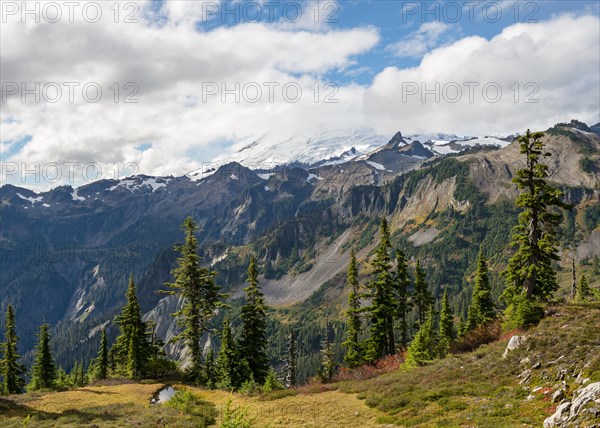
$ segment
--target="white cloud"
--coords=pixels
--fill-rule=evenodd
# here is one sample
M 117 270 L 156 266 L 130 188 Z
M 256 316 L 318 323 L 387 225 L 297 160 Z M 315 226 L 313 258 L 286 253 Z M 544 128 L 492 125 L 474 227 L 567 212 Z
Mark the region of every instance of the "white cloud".
M 563 16 L 547 22 L 513 25 L 491 40 L 471 36 L 439 48 L 448 28 L 430 25 L 421 28 L 427 53 L 418 67 L 404 69 L 390 67 L 376 75 L 371 85 L 345 84 L 334 96 L 338 103 L 322 102 L 333 91 L 324 89 L 326 73 L 368 70 L 355 57 L 374 48 L 381 38 L 377 29 L 369 27 L 340 29 L 305 18 L 294 25 L 287 22 L 244 24 L 210 30 L 196 30 L 194 22 L 211 19 L 195 6 L 168 3 L 160 13 L 166 21 L 145 21 L 144 9 L 148 3 L 140 2 L 139 24 L 114 23 L 110 2 L 103 2 L 103 19 L 94 25 L 78 17 L 75 22 L 24 24 L 12 19 L 0 27 L 3 82 L 26 82 L 30 89 L 34 83 L 97 82 L 104 94 L 98 103 L 85 102 L 78 87 L 74 103 L 67 101 L 65 91 L 59 103 L 20 102 L 18 94 L 2 104 L 0 150 L 7 151 L 13 143 L 30 134 L 32 138 L 10 162 L 97 162 L 104 165 L 138 163 L 140 173 L 160 175 L 183 174 L 228 151 L 227 144 L 269 134 L 283 140 L 299 131 L 306 133 L 324 123 L 334 128 L 372 126 L 381 133 L 442 131 L 466 134 L 515 132 L 529 127 L 540 129 L 571 118 L 594 122 L 598 120 L 599 18 Z M 454 82 L 498 82 L 505 92 L 497 104 L 486 103 L 479 95 L 472 104 L 465 96 L 458 104 L 425 102 L 415 95 L 403 102 L 403 82 L 432 84 Z M 230 89 L 255 82 L 264 91 L 259 102 L 235 101 L 232 94 L 223 103 L 219 94 L 202 98 L 207 82 L 223 83 Z M 520 100 L 527 94 L 522 86 L 529 81 L 539 85 L 538 104 L 515 103 L 509 87 L 514 82 L 521 83 Z M 281 87 L 289 83 L 301 85 L 303 97 L 295 104 L 284 100 Z M 138 103 L 123 103 L 126 82 L 136 82 Z M 277 82 L 274 102 L 269 101 L 267 82 Z M 120 102 L 113 102 L 114 83 L 118 81 Z M 422 47 L 415 43 L 411 52 L 422 52 Z
M 419 57 L 434 48 L 449 42 L 450 38 L 447 34 L 454 26 L 441 22 L 428 22 L 421 25 L 418 30 L 408 35 L 401 40 L 395 43 L 386 46 L 385 50 L 398 57 Z
M 442 131 L 467 134 L 488 133 L 508 133 L 528 128 L 543 129 L 557 122 L 575 118 L 593 123 L 599 121 L 600 101 L 599 97 L 600 41 L 600 23 L 597 17 L 564 15 L 551 20 L 534 24 L 517 24 L 507 27 L 498 35 L 490 40 L 480 37 L 466 37 L 448 46 L 436 49 L 425 55 L 419 66 L 405 69 L 389 67 L 377 75 L 365 95 L 364 107 L 370 122 L 381 132 L 391 133 L 399 129 L 405 132 Z M 485 98 L 482 91 L 486 84 L 499 85 L 503 94 L 497 102 L 490 102 L 498 97 L 493 86 L 489 86 Z M 434 94 L 425 95 L 424 89 L 440 94 L 440 101 L 436 102 Z M 474 90 L 473 103 L 469 98 L 469 84 Z M 538 99 L 538 103 L 525 103 L 527 95 L 533 95 L 528 101 Z M 457 99 L 456 85 L 462 88 L 462 96 Z M 518 98 L 515 102 L 516 85 L 519 84 Z M 447 91 L 444 98 L 444 85 Z
M 203 18 L 202 8 L 169 4 L 163 12 L 169 20 L 158 25 L 141 21 L 136 24 L 114 23 L 110 10 L 104 8 L 106 18 L 93 25 L 80 18 L 73 23 L 66 22 L 23 25 L 15 19 L 2 26 L 2 40 L 12 41 L 2 45 L 1 56 L 4 82 L 26 82 L 29 89 L 36 83 L 58 82 L 63 91 L 63 98 L 57 103 L 35 103 L 32 95 L 22 104 L 19 94 L 9 97 L 2 110 L 2 149 L 25 135 L 32 135 L 31 141 L 16 155 L 10 158 L 11 162 L 96 162 L 104 164 L 136 162 L 146 174 L 181 174 L 199 167 L 201 161 L 209 161 L 220 153 L 219 141 L 234 141 L 271 132 L 283 135 L 325 121 L 350 123 L 364 120 L 359 108 L 364 88 L 350 85 L 339 88 L 337 105 L 324 103 L 324 96 L 330 93 L 322 76 L 330 71 L 343 70 L 354 63 L 353 57 L 372 48 L 380 38 L 375 28 L 356 28 L 337 30 L 321 26 L 306 30 L 309 25 L 299 21 L 297 28 L 279 21 L 272 24 L 242 24 L 202 31 L 195 29 L 194 22 Z M 211 81 L 228 89 L 250 85 L 246 96 L 256 98 L 252 88 L 259 87 L 263 93 L 256 104 L 229 94 L 224 104 L 219 94 L 202 98 L 203 91 Z M 82 100 L 82 85 L 96 81 L 103 91 L 101 100 L 95 104 Z M 132 92 L 123 87 L 128 82 L 134 82 L 140 90 L 133 96 L 140 102 L 132 104 L 123 103 L 123 97 Z M 296 103 L 287 102 L 281 88 L 292 83 L 287 95 L 294 97 L 296 84 L 302 88 L 302 98 Z M 79 82 L 73 103 L 68 102 L 65 82 Z M 115 81 L 120 84 L 119 102 L 113 102 Z M 269 87 L 273 88 L 274 102 L 269 101 Z M 141 145 L 152 145 L 144 151 L 135 149 Z M 318 89 L 319 101 L 313 100 Z

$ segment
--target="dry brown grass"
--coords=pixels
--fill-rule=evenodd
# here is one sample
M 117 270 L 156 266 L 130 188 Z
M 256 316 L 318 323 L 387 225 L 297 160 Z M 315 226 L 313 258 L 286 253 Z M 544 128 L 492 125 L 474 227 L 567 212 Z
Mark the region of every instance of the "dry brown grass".
M 353 394 L 347 394 L 336 391 L 327 391 L 316 393 L 300 393 L 294 396 L 283 397 L 274 401 L 260 401 L 258 397 L 248 397 L 237 394 L 232 395 L 224 391 L 209 391 L 198 388 L 189 388 L 199 394 L 202 399 L 216 404 L 218 412 L 217 423 L 229 398 L 233 398 L 233 408 L 240 408 L 247 407 L 249 416 L 255 419 L 255 427 L 318 428 L 327 427 L 363 428 L 384 427 L 389 425 L 377 424 L 377 419 L 385 415 L 378 410 L 370 408 Z

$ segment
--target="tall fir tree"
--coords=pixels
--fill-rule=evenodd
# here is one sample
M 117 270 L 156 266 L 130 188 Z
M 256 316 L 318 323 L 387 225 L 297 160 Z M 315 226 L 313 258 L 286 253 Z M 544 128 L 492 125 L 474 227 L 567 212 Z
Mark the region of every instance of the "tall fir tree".
M 108 360 L 108 350 L 106 332 L 103 328 L 101 336 L 100 348 L 97 356 L 94 362 L 93 367 L 94 377 L 101 380 L 106 379 L 108 376 L 109 361 Z
M 576 293 L 575 300 L 579 302 L 586 301 L 592 297 L 592 293 L 586 276 L 582 274 L 577 288 Z
M 79 385 L 77 386 L 85 386 L 86 384 L 86 372 L 84 368 L 84 364 L 83 361 L 80 361 L 79 368 Z
M 391 247 L 389 226 L 385 217 L 381 219 L 380 234 L 380 241 L 375 253 L 375 257 L 372 263 L 374 279 L 369 283 L 368 290 L 365 296 L 371 300 L 370 306 L 366 308 L 371 321 L 370 334 L 366 352 L 366 358 L 369 362 L 373 362 L 378 358 L 395 353 L 394 318 L 396 311 L 396 305 L 393 292 L 394 288 L 390 253 Z
M 441 358 L 445 357 L 449 350 L 451 344 L 456 338 L 456 332 L 454 326 L 454 313 L 449 303 L 447 289 L 445 289 L 442 301 L 440 314 L 438 339 L 439 341 L 439 353 Z
M 572 282 L 571 286 L 570 299 L 573 300 L 575 299 L 577 291 L 576 271 L 575 258 L 575 250 L 573 250 L 572 255 L 572 264 L 571 268 L 572 274 Z
M 35 359 L 32 369 L 32 375 L 30 384 L 28 385 L 28 389 L 32 391 L 43 389 L 52 389 L 56 387 L 55 383 L 57 375 L 57 371 L 50 347 L 50 339 L 49 328 L 47 324 L 43 324 L 38 335 L 38 342 L 36 346 Z
M 421 325 L 413 340 L 409 346 L 407 352 L 406 360 L 405 364 L 410 367 L 420 366 L 432 361 L 438 356 L 438 346 L 437 337 L 434 324 L 434 314 L 433 307 L 429 308 L 425 321 Z
M 242 355 L 244 355 L 250 367 L 255 381 L 260 384 L 264 383 L 269 367 L 268 357 L 266 352 L 267 342 L 266 326 L 267 322 L 266 307 L 263 294 L 258 283 L 258 274 L 254 257 L 252 257 L 249 264 L 247 281 L 249 285 L 244 290 L 246 294 L 246 300 L 241 310 L 242 328 L 239 348 Z
M 323 382 L 330 382 L 335 374 L 336 369 L 337 365 L 334 359 L 333 348 L 330 341 L 329 336 L 329 323 L 326 319 L 326 324 L 325 333 L 321 343 L 321 366 L 319 370 L 319 376 Z
M 187 217 L 183 224 L 185 239 L 184 244 L 174 248 L 182 255 L 177 260 L 178 267 L 172 271 L 176 282 L 164 284 L 171 289 L 162 293 L 169 294 L 177 294 L 182 298 L 183 302 L 181 309 L 173 314 L 177 320 L 177 324 L 183 328 L 182 332 L 172 340 L 184 343 L 190 350 L 192 363 L 191 370 L 191 377 L 198 380 L 202 377 L 201 373 L 203 368 L 202 353 L 200 342 L 202 336 L 208 329 L 208 324 L 213 317 L 217 308 L 224 306 L 221 301 L 224 295 L 220 293 L 220 287 L 215 284 L 216 272 L 200 266 L 200 259 L 198 253 L 198 241 L 195 235 L 197 226 L 191 217 Z
M 594 256 L 592 263 L 592 267 L 590 275 L 593 277 L 600 277 L 600 256 L 596 255 L 597 256 Z
M 414 302 L 417 312 L 417 322 L 420 327 L 426 320 L 428 311 L 434 300 L 426 281 L 424 270 L 421 268 L 419 259 L 418 261 L 417 259 L 415 269 L 414 292 L 413 296 Z
M 146 323 L 142 321 L 142 317 L 139 304 L 137 299 L 136 288 L 132 273 L 129 279 L 129 283 L 126 295 L 126 302 L 121 311 L 120 315 L 116 317 L 116 322 L 120 329 L 120 334 L 117 338 L 113 346 L 114 350 L 113 354 L 116 361 L 116 370 L 121 374 L 131 378 L 138 378 L 142 376 L 152 351 L 148 335 Z
M 236 343 L 233 337 L 230 321 L 226 318 L 223 323 L 221 338 L 221 347 L 217 357 L 216 365 L 217 367 L 218 387 L 225 389 L 238 389 L 244 381 L 248 379 L 251 373 L 247 373 L 248 367 L 247 361 L 241 356 Z
M 5 342 L 0 345 L 1 352 L 4 357 L 0 361 L 0 376 L 4 379 L 0 393 L 7 395 L 16 394 L 20 394 L 23 390 L 25 383 L 23 377 L 26 368 L 18 362 L 19 358 L 17 347 L 18 338 L 16 332 L 15 314 L 12 305 L 8 305 L 6 313 L 5 328 Z
M 543 133 L 531 133 L 528 129 L 526 134 L 519 138 L 520 153 L 525 155 L 526 168 L 518 170 L 513 181 L 521 191 L 516 202 L 517 206 L 523 210 L 519 216 L 518 225 L 514 227 L 511 246 L 518 248 L 509 261 L 505 274 L 507 283 L 502 299 L 508 304 L 507 312 L 512 316 L 520 312 L 519 304 L 524 308 L 531 305 L 524 300 L 531 301 L 535 299 L 545 301 L 558 287 L 557 276 L 551 263 L 559 260 L 557 232 L 562 216 L 555 208 L 571 209 L 571 207 L 562 201 L 562 192 L 548 183 L 548 166 L 541 161 L 551 154 L 544 151 L 544 145 L 542 141 Z
M 470 331 L 481 325 L 485 324 L 492 320 L 495 316 L 494 309 L 494 304 L 492 298 L 487 263 L 482 251 L 479 252 L 478 263 L 476 276 L 472 294 L 472 300 L 468 310 L 466 326 L 466 331 Z
M 285 387 L 290 388 L 295 387 L 297 383 L 297 369 L 298 371 L 297 362 L 296 337 L 293 329 L 291 329 L 288 337 L 287 348 L 284 370 L 285 376 Z
M 57 374 L 55 384 L 57 385 L 57 389 L 62 390 L 67 389 L 72 387 L 72 383 L 70 377 L 62 367 L 57 368 Z
M 359 340 L 359 336 L 361 332 L 362 325 L 360 317 L 361 312 L 360 293 L 360 286 L 358 280 L 358 267 L 355 252 L 351 249 L 350 260 L 347 273 L 347 286 L 349 287 L 348 302 L 348 308 L 346 312 L 347 326 L 347 335 L 346 340 L 343 344 L 346 349 L 345 360 L 348 367 L 353 368 L 361 365 L 364 361 L 364 353 L 362 345 Z
M 396 269 L 394 277 L 394 282 L 396 306 L 396 318 L 398 318 L 400 346 L 405 349 L 408 344 L 409 340 L 409 327 L 407 318 L 408 314 L 412 307 L 410 299 L 410 278 L 408 273 L 408 269 L 405 256 L 401 250 L 396 250 Z
M 80 373 L 79 366 L 79 360 L 76 360 L 69 374 L 69 377 L 71 381 L 71 385 L 72 387 L 76 387 L 80 386 L 79 373 Z
M 209 388 L 215 388 L 217 381 L 217 376 L 215 366 L 214 350 L 211 347 L 206 356 L 205 360 L 205 364 L 204 375 L 205 385 Z

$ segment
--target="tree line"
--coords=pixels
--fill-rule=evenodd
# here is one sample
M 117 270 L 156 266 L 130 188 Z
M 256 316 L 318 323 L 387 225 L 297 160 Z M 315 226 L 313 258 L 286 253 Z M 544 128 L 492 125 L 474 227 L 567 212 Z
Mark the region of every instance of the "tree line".
M 166 284 L 165 294 L 179 296 L 182 302 L 180 309 L 173 314 L 181 332 L 171 340 L 186 348 L 190 356 L 187 367 L 183 370 L 185 381 L 210 388 L 266 390 L 282 389 L 284 385 L 270 366 L 266 351 L 267 341 L 267 308 L 258 280 L 258 270 L 253 256 L 249 263 L 244 305 L 241 310 L 242 328 L 238 340 L 234 339 L 230 321 L 226 317 L 220 330 L 221 346 L 216 356 L 212 349 L 205 352 L 201 347 L 201 339 L 209 332 L 209 324 L 219 310 L 230 308 L 224 302 L 227 297 L 215 282 L 216 272 L 200 265 L 196 232 L 197 226 L 190 217 L 182 223 L 186 238 L 183 244 L 174 248 L 181 254 L 173 271 L 175 282 Z M 101 333 L 98 355 L 84 368 L 84 362 L 77 362 L 69 374 L 55 364 L 51 350 L 49 326 L 45 324 L 40 327 L 35 350 L 35 360 L 31 370 L 31 381 L 25 386 L 25 367 L 18 363 L 17 340 L 14 310 L 10 304 L 7 309 L 5 341 L 2 345 L 3 358 L 0 362 L 0 375 L 3 379 L 2 394 L 12 394 L 47 389 L 56 390 L 82 386 L 90 382 L 115 377 L 134 379 L 178 373 L 177 364 L 165 355 L 163 342 L 156 339 L 149 322 L 143 321 L 133 276 L 130 275 L 124 305 L 114 321 L 120 332 L 113 345 L 109 347 L 105 329 Z M 285 385 L 291 387 L 296 385 L 296 364 L 295 337 L 292 330 L 289 338 L 288 351 L 285 363 Z
M 355 252 L 351 251 L 346 280 L 348 295 L 344 362 L 349 369 L 374 362 L 406 349 L 406 365 L 417 366 L 445 356 L 458 339 L 498 318 L 499 313 L 492 297 L 487 260 L 482 249 L 479 254 L 471 299 L 466 318 L 457 326 L 447 289 L 437 303 L 426 279 L 426 271 L 417 259 L 412 270 L 401 248 L 393 248 L 390 238 L 390 227 L 385 217 L 380 222 L 379 240 L 370 263 L 372 269 L 368 280 L 361 284 L 359 280 L 359 266 Z M 282 377 L 278 376 L 267 358 L 267 307 L 258 279 L 256 260 L 251 256 L 247 273 L 244 303 L 241 310 L 241 327 L 237 340 L 229 318 L 225 316 L 220 332 L 221 344 L 216 356 L 212 349 L 202 349 L 202 340 L 214 332 L 210 326 L 218 312 L 230 309 L 225 302 L 228 297 L 215 282 L 216 272 L 200 264 L 197 226 L 191 217 L 183 222 L 184 242 L 174 248 L 180 255 L 173 273 L 174 280 L 161 292 L 180 298 L 180 309 L 173 314 L 181 332 L 171 340 L 186 349 L 189 354 L 183 373 L 185 381 L 211 388 L 253 391 L 261 389 L 265 391 L 295 386 L 297 382 L 297 337 L 292 328 L 289 333 Z M 500 300 L 505 307 L 503 318 L 506 328 L 521 327 L 536 323 L 543 314 L 542 306 L 559 287 L 553 264 L 559 260 L 557 230 L 562 220 L 558 209 L 571 209 L 562 200 L 562 193 L 547 182 L 548 168 L 541 160 L 549 154 L 544 152 L 541 133 L 528 132 L 519 139 L 521 153 L 525 156 L 526 166 L 518 171 L 513 180 L 521 191 L 516 202 L 521 211 L 510 244 L 513 253 L 504 272 L 505 288 Z M 1 393 L 18 394 L 25 390 L 62 389 L 81 386 L 93 381 L 114 377 L 137 379 L 167 375 L 179 372 L 177 364 L 166 356 L 163 342 L 156 338 L 151 323 L 143 320 L 138 302 L 134 277 L 130 275 L 124 305 L 115 320 L 120 333 L 110 348 L 105 330 L 101 331 L 98 355 L 85 366 L 80 360 L 68 374 L 56 364 L 51 352 L 49 327 L 45 324 L 40 327 L 29 384 L 25 385 L 25 367 L 19 363 L 14 308 L 9 304 L 6 313 L 5 340 L 1 345 L 0 375 L 3 379 Z M 332 379 L 338 365 L 334 357 L 327 321 L 321 347 L 321 364 L 319 375 L 324 382 Z M 593 298 L 586 276 L 582 276 L 572 296 L 577 302 Z
M 453 342 L 476 329 L 487 325 L 499 317 L 492 297 L 487 261 L 481 249 L 479 253 L 474 284 L 466 319 L 456 327 L 446 288 L 439 304 L 440 312 L 436 312 L 433 297 L 425 280 L 425 274 L 418 259 L 411 279 L 404 254 L 400 249 L 392 250 L 388 223 L 383 217 L 379 232 L 380 240 L 371 263 L 372 271 L 371 279 L 361 287 L 358 281 L 358 268 L 355 253 L 351 253 L 347 276 L 348 296 L 346 351 L 345 360 L 348 367 L 353 368 L 396 353 L 398 347 L 406 350 L 406 364 L 412 367 L 446 356 Z M 537 323 L 543 315 L 543 306 L 558 288 L 557 274 L 552 263 L 559 261 L 557 230 L 562 220 L 560 209 L 571 210 L 571 206 L 562 201 L 562 192 L 548 183 L 548 166 L 541 161 L 551 155 L 545 152 L 542 140 L 543 133 L 532 133 L 528 130 L 519 140 L 520 152 L 525 157 L 526 167 L 518 170 L 513 181 L 520 191 L 515 204 L 521 209 L 509 248 L 514 250 L 507 267 L 502 273 L 506 285 L 499 301 L 505 305 L 503 317 L 505 329 L 524 327 Z M 571 296 L 572 300 L 580 302 L 592 299 L 593 295 L 586 277 L 582 275 Z M 414 326 L 416 333 L 409 344 L 410 327 L 406 321 L 411 312 L 416 319 Z M 361 302 L 369 302 L 362 308 Z

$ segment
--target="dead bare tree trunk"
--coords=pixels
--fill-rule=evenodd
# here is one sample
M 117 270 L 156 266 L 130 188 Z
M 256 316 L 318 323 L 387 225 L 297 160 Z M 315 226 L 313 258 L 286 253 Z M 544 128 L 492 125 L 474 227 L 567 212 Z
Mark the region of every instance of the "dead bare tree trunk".
M 570 297 L 572 301 L 573 300 L 575 299 L 577 285 L 576 280 L 575 259 L 575 249 L 573 249 L 572 252 L 572 281 Z

